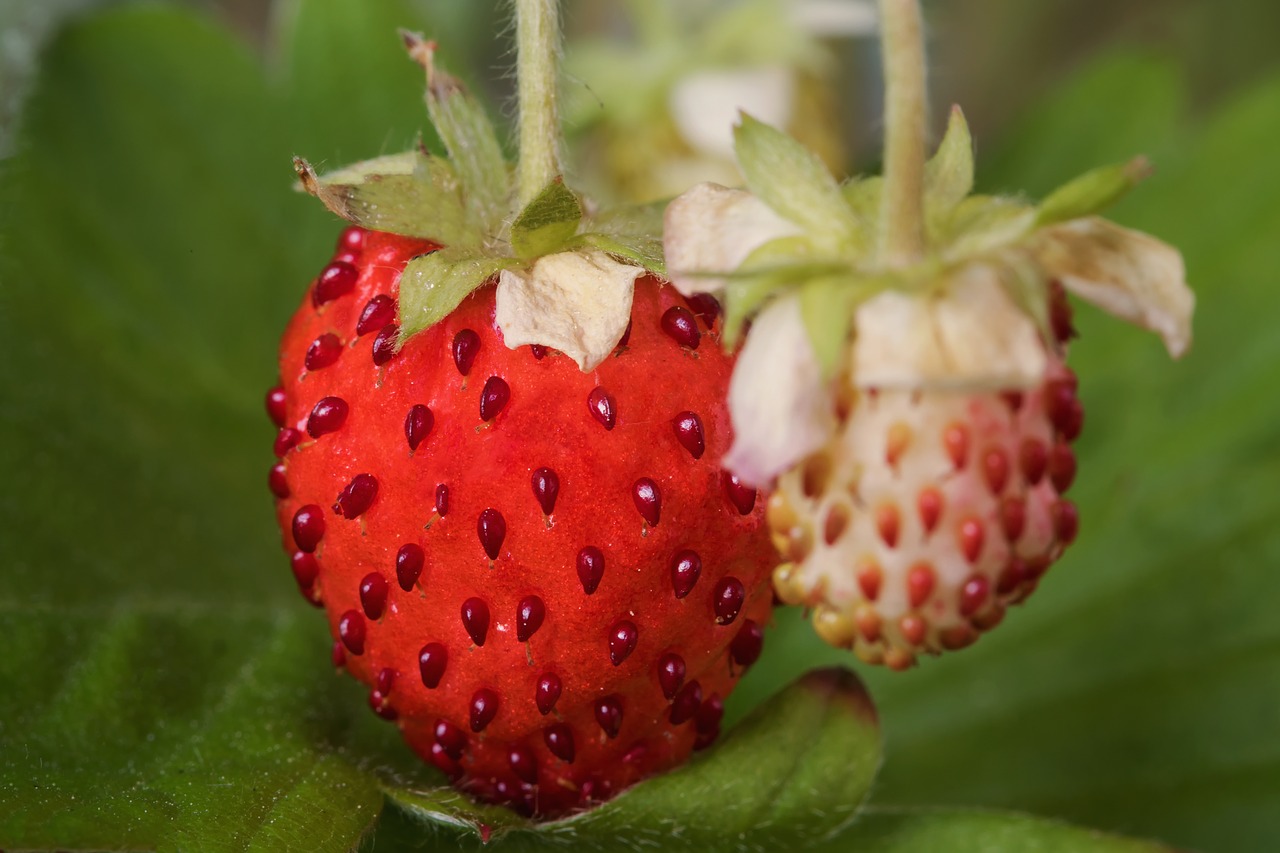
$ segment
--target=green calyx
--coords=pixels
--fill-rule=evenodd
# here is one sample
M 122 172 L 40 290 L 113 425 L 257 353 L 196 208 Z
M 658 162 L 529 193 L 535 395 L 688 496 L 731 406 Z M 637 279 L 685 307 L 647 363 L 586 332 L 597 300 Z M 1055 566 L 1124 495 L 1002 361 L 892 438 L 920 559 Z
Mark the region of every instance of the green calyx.
M 1097 213 L 1116 202 L 1150 172 L 1145 158 L 1091 171 L 1059 188 L 1038 205 L 1014 198 L 972 194 L 974 179 L 973 143 L 967 123 L 958 107 L 952 111 L 947 132 L 924 172 L 924 252 L 920 259 L 906 266 L 889 264 L 880 257 L 881 214 L 885 180 L 879 176 L 856 178 L 839 185 L 819 159 L 787 134 L 744 115 L 735 133 L 736 153 L 749 190 L 798 231 L 769 241 L 757 247 L 726 279 L 725 346 L 736 346 L 745 323 L 774 297 L 796 293 L 814 350 L 828 377 L 840 369 L 857 307 L 887 289 L 925 295 L 945 285 L 947 271 L 977 261 L 990 261 L 1001 270 L 1003 282 L 1012 300 L 1044 329 L 1046 342 L 1054 339 L 1048 328 L 1047 279 L 1042 269 L 1020 249 L 1032 242 L 1037 230 Z
M 653 272 L 663 272 L 660 206 L 604 211 L 588 215 L 579 196 L 558 175 L 525 205 L 519 204 L 514 170 L 505 158 L 495 130 L 484 109 L 460 81 L 438 68 L 434 60 L 435 45 L 417 34 L 401 32 L 410 56 L 425 69 L 427 80 L 425 100 L 430 119 L 444 146 L 444 157 L 433 153 L 420 144 L 411 150 L 358 163 L 321 175 L 302 157 L 293 161 L 302 189 L 321 200 L 331 212 L 359 226 L 437 242 L 444 248 L 410 260 L 401 277 L 399 289 L 400 344 L 443 319 L 468 295 L 503 270 L 527 269 L 542 256 L 592 248 Z

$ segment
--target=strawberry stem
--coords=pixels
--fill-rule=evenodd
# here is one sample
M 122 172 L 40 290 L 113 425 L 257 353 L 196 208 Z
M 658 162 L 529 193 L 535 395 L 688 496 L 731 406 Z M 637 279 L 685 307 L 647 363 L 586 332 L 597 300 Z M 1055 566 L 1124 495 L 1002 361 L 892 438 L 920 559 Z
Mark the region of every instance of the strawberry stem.
M 560 148 L 561 140 L 557 102 L 557 73 L 560 45 L 559 0 L 515 0 L 517 20 L 517 44 L 519 135 L 518 191 L 521 207 L 527 205 L 549 184 L 560 175 Z
M 882 201 L 879 252 L 881 263 L 888 267 L 907 267 L 922 258 L 925 248 L 923 193 L 927 104 L 925 56 L 922 15 L 919 0 L 879 0 L 881 17 L 883 66 L 886 83 L 885 183 Z

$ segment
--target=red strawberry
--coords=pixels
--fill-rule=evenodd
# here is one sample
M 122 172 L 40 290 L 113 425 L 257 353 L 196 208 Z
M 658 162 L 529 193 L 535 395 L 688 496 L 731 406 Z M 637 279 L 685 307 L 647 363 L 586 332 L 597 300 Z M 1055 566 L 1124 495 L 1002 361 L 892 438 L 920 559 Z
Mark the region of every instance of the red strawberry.
M 630 333 L 614 355 L 587 374 L 561 354 L 535 346 L 509 350 L 495 325 L 492 283 L 471 294 L 450 316 L 396 348 L 395 302 L 400 272 L 411 258 L 437 248 L 428 242 L 350 227 L 283 336 L 280 365 L 282 386 L 268 395 L 268 409 L 282 431 L 270 482 L 293 571 L 305 595 L 326 610 L 335 639 L 335 659 L 370 687 L 373 710 L 397 722 L 410 746 L 479 798 L 550 816 L 602 800 L 649 774 L 671 767 L 716 737 L 723 700 L 759 653 L 771 605 L 770 572 L 776 560 L 764 529 L 764 502 L 718 467 L 731 438 L 724 398 L 732 363 L 715 341 L 699 346 L 700 336 L 713 331 L 675 290 L 650 275 L 636 282 Z

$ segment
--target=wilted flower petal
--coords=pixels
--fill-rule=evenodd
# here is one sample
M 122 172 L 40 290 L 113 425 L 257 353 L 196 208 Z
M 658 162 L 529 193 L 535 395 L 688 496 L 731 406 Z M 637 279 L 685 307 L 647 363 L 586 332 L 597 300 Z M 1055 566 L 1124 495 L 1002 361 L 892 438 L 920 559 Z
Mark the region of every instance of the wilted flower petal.
M 798 226 L 784 219 L 753 194 L 712 183 L 703 183 L 692 188 L 671 202 L 666 211 L 664 221 L 664 250 L 669 279 L 685 297 L 700 292 L 714 293 L 724 289 L 726 280 L 705 274 L 733 272 L 758 247 L 774 239 L 801 233 Z
M 725 458 L 726 467 L 751 486 L 766 486 L 772 479 L 826 443 L 835 431 L 836 423 L 829 394 L 802 318 L 797 296 L 785 296 L 770 304 L 756 319 L 740 354 L 730 383 L 728 403 L 735 434 L 734 444 Z
M 644 271 L 640 267 L 619 263 L 603 252 L 588 250 L 554 254 L 540 258 L 527 270 L 502 270 L 496 292 L 496 321 L 509 348 L 530 344 L 549 346 L 566 354 L 585 371 L 593 369 L 614 350 L 630 319 L 634 282 Z
M 1096 216 L 1071 221 L 1038 231 L 1034 249 L 1037 259 L 1049 275 L 1059 280 L 1067 290 L 1115 315 L 1159 334 L 1172 357 L 1180 357 L 1190 345 L 1192 315 L 1196 298 L 1185 281 L 1185 267 L 1181 254 L 1174 248 L 1146 234 L 1127 229 Z
M 996 389 L 1033 387 L 1043 380 L 1048 358 L 1035 322 L 1008 296 L 995 267 L 972 263 L 951 273 L 948 281 L 937 292 L 921 296 L 891 289 L 870 299 L 858 309 L 855 321 L 854 380 L 859 387 L 943 389 Z

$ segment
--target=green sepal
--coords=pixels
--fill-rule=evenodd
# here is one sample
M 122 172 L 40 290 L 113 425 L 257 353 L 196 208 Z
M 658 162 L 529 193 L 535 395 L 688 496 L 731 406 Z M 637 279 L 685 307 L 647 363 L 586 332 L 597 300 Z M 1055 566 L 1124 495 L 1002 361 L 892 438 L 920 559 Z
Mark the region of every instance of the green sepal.
M 750 190 L 778 214 L 800 226 L 813 238 L 830 244 L 839 245 L 857 237 L 864 228 L 843 197 L 837 182 L 817 155 L 790 136 L 744 113 L 734 131 L 737 160 Z
M 478 288 L 499 271 L 520 264 L 520 259 L 482 256 L 469 250 L 456 247 L 448 247 L 439 251 L 417 257 L 409 261 L 401 275 L 399 288 L 400 346 L 413 335 L 428 328 L 443 319 L 457 307 L 465 297 Z
M 303 189 L 323 202 L 328 209 L 340 217 L 366 228 L 439 241 L 445 244 L 463 246 L 479 245 L 483 234 L 469 219 L 455 174 L 449 163 L 417 149 L 357 163 L 320 176 L 304 158 L 294 157 L 294 165 Z
M 850 179 L 841 187 L 841 195 L 857 217 L 864 222 L 874 222 L 879 215 L 884 185 L 884 180 L 881 175 Z
M 1095 214 L 1109 207 L 1118 201 L 1151 173 L 1150 162 L 1144 157 L 1136 157 L 1124 163 L 1103 167 L 1087 172 L 1055 190 L 1039 204 L 1036 213 L 1035 226 L 1041 227 Z
M 1047 347 L 1054 350 L 1059 347 L 1052 325 L 1046 276 L 1039 265 L 1025 252 L 1011 251 L 1002 255 L 1000 269 L 1000 283 L 1014 304 L 1030 318 L 1035 325 Z
M 662 239 L 664 214 L 667 204 L 666 200 L 642 205 L 626 205 L 605 210 L 596 214 L 583 227 L 584 232 L 576 240 L 579 245 L 592 247 L 632 262 L 658 275 L 665 275 L 666 271 Z
M 562 177 L 557 177 L 520 211 L 511 226 L 510 243 L 515 255 L 523 259 L 532 259 L 564 250 L 576 234 L 583 217 L 583 210 L 577 195 L 565 185 Z
M 434 45 L 417 35 L 402 31 L 402 35 L 412 56 L 424 66 L 427 76 L 426 105 L 430 119 L 444 146 L 450 162 L 462 186 L 473 221 L 483 228 L 494 231 L 506 214 L 512 190 L 511 170 L 504 157 L 498 137 L 483 105 L 471 95 L 461 81 L 436 67 L 434 60 Z
M 798 294 L 802 319 L 811 345 L 817 358 L 824 378 L 831 379 L 837 372 L 846 349 L 853 322 L 857 294 L 856 279 L 847 274 L 812 279 L 799 288 Z
M 925 166 L 924 185 L 926 205 L 934 211 L 945 211 L 954 207 L 969 195 L 973 187 L 975 170 L 973 140 L 962 110 L 957 106 L 953 106 L 946 133 L 936 153 Z
M 949 260 L 959 260 L 986 252 L 1015 242 L 1027 235 L 1035 226 L 1035 208 L 1015 199 L 1004 197 L 976 195 L 963 199 L 947 216 L 940 217 L 937 227 L 937 237 L 943 257 Z

